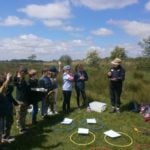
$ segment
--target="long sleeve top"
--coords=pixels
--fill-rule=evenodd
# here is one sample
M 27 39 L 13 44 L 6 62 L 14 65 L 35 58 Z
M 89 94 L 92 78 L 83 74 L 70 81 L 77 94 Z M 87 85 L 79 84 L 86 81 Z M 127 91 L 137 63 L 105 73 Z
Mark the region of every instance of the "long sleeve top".
M 62 87 L 63 91 L 72 91 L 73 86 L 73 82 L 74 78 L 73 75 L 65 73 L 63 75 L 63 86 Z

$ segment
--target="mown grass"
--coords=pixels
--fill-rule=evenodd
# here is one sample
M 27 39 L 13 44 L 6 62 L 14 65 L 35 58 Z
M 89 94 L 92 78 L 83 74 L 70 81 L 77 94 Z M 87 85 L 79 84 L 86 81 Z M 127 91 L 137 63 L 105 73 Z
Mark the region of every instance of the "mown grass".
M 149 93 L 150 85 L 149 86 L 150 80 L 149 78 L 150 72 L 144 71 L 136 70 L 136 67 L 132 62 L 124 64 L 126 71 L 126 79 L 125 79 L 122 97 L 122 110 L 121 114 L 109 114 L 110 104 L 108 86 L 107 71 L 109 67 L 107 63 L 105 63 L 101 66 L 96 67 L 92 67 L 84 66 L 89 75 L 89 80 L 87 83 L 87 96 L 89 102 L 94 100 L 103 102 L 107 103 L 107 110 L 101 113 L 93 112 L 87 112 L 86 108 L 84 108 L 79 111 L 76 108 L 76 103 L 75 90 L 72 94 L 71 104 L 72 112 L 66 116 L 61 113 L 62 97 L 61 89 L 61 85 L 60 83 L 58 100 L 57 104 L 59 113 L 59 114 L 54 116 L 50 116 L 45 120 L 41 119 L 40 111 L 38 115 L 38 121 L 37 125 L 30 125 L 31 119 L 31 114 L 28 114 L 27 119 L 27 123 L 29 127 L 29 132 L 24 135 L 19 135 L 16 127 L 16 123 L 14 122 L 12 133 L 12 135 L 16 136 L 16 141 L 8 145 L 9 150 L 75 150 L 133 150 L 138 150 L 141 144 L 149 144 L 149 146 L 142 147 L 142 150 L 150 150 L 150 140 L 149 135 L 143 134 L 134 130 L 134 128 L 142 128 L 149 129 L 149 123 L 145 122 L 141 114 L 128 111 L 127 107 L 129 102 L 133 99 L 140 103 L 144 102 L 149 103 L 150 101 L 150 91 Z M 133 143 L 130 147 L 122 148 L 115 147 L 111 146 L 104 141 L 104 132 L 111 129 L 120 132 L 124 132 L 133 138 Z M 95 134 L 96 138 L 95 142 L 90 145 L 86 146 L 79 146 L 71 143 L 70 139 L 70 135 L 80 127 L 89 127 L 91 131 Z M 80 136 L 76 135 L 72 138 L 77 142 L 81 142 L 85 143 L 90 141 L 92 138 L 92 136 Z M 128 143 L 129 139 L 124 136 L 115 140 L 107 139 L 115 144 L 123 145 Z M 93 129 L 85 123 L 86 118 L 96 118 L 98 123 Z M 65 127 L 59 124 L 66 117 L 73 118 L 73 123 L 69 126 Z M 7 64 L 4 68 L 4 64 L 0 66 L 2 72 L 3 70 L 8 71 L 8 66 L 13 73 L 18 66 L 17 64 L 13 65 Z M 35 68 L 39 70 L 45 65 L 41 64 L 26 64 L 28 68 Z M 61 79 L 58 80 L 61 84 Z

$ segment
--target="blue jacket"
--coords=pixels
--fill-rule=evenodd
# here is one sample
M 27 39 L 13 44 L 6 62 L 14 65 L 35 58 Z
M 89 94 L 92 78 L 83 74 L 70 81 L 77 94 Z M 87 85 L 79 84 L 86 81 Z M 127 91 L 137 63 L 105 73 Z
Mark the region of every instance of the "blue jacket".
M 53 90 L 53 86 L 51 81 L 49 77 L 45 76 L 42 76 L 39 80 L 39 87 L 41 87 L 47 89 L 48 91 Z

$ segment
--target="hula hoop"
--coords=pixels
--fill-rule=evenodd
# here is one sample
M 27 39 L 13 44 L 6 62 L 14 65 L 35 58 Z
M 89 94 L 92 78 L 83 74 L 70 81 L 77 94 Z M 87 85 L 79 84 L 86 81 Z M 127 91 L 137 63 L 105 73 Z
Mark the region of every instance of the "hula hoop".
M 92 141 L 91 141 L 87 143 L 78 143 L 76 142 L 71 138 L 78 132 L 77 131 L 73 132 L 70 136 L 70 141 L 74 144 L 78 145 L 79 146 L 86 146 L 92 144 L 95 140 L 95 134 L 93 132 L 89 132 L 93 137 Z
M 122 132 L 118 132 L 124 135 L 130 139 L 130 143 L 125 145 L 120 145 L 114 144 L 108 141 L 106 137 L 107 137 L 105 134 L 104 138 L 104 141 L 108 144 L 112 146 L 124 148 L 124 147 L 128 147 L 132 145 L 133 143 L 133 139 L 127 134 Z

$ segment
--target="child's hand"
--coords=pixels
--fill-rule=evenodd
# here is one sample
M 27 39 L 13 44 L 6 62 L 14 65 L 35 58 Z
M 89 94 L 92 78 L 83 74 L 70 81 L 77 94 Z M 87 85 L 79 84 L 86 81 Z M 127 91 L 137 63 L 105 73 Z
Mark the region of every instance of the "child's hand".
M 74 78 L 71 74 L 68 76 L 68 80 L 72 80 L 70 81 L 74 80 Z
M 111 72 L 108 72 L 108 76 L 111 76 L 112 75 Z
M 111 81 L 117 81 L 117 78 L 111 78 Z
M 11 73 L 7 73 L 6 78 L 7 82 L 8 81 L 11 79 L 12 75 Z
M 84 76 L 81 76 L 80 79 L 83 80 L 85 79 Z

